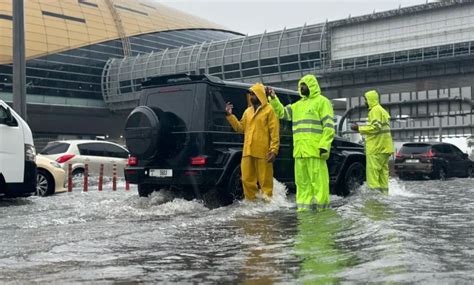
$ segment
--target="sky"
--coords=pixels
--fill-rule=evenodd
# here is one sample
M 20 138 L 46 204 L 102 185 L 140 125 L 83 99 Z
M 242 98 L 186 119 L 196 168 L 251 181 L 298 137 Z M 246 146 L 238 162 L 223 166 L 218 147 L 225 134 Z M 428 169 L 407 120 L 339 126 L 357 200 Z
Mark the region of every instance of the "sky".
M 239 1 L 233 0 L 155 0 L 161 3 L 207 20 L 223 26 L 231 30 L 245 34 L 251 35 L 260 34 L 266 31 L 268 32 L 282 30 L 284 28 L 302 27 L 305 23 L 310 24 L 324 23 L 327 20 L 338 20 L 346 18 L 350 15 L 353 17 L 363 15 L 405 7 L 427 3 L 426 0 L 386 0 L 372 1 L 350 0 L 341 1 L 302 0 L 288 1 L 274 0 L 243 0 Z M 466 139 L 462 138 L 456 139 L 445 139 L 445 141 L 455 144 L 464 151 L 468 151 Z M 436 1 L 430 0 L 428 2 L 434 2 Z
M 155 0 L 161 3 L 224 26 L 234 31 L 249 35 L 260 34 L 267 30 L 267 32 L 281 30 L 286 27 L 289 28 L 302 26 L 306 23 L 311 24 L 323 23 L 327 20 L 337 20 L 346 18 L 350 15 L 353 17 L 372 13 L 389 10 L 426 3 L 426 0 L 384 0 L 374 1 L 348 0 L 342 1 L 298 0 L 292 1 L 288 0 L 284 1 L 280 0 L 243 0 L 239 1 L 233 0 Z

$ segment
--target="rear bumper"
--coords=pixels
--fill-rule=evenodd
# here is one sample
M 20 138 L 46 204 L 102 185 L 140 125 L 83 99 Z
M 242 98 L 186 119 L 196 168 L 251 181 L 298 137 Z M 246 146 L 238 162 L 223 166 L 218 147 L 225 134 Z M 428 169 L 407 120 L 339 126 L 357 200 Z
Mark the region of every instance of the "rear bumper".
M 396 163 L 395 166 L 395 172 L 397 175 L 404 174 L 432 174 L 434 169 L 433 164 L 429 163 Z
M 36 191 L 36 176 L 37 172 L 36 163 L 29 161 L 25 161 L 24 176 L 23 183 L 7 183 L 5 191 L 2 194 L 8 197 L 20 197 L 29 196 Z
M 199 168 L 177 169 L 172 169 L 172 177 L 156 177 L 150 176 L 150 168 L 138 167 L 126 167 L 124 172 L 126 181 L 132 184 L 142 184 L 167 186 L 169 185 L 186 187 L 187 186 L 208 186 L 215 185 L 222 174 L 224 170 L 221 168 Z

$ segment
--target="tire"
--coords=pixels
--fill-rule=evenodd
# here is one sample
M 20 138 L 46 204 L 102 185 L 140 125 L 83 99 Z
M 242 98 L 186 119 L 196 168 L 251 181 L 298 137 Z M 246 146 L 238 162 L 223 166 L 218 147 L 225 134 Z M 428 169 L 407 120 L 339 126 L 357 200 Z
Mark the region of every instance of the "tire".
M 470 167 L 468 167 L 466 174 L 467 172 L 467 177 L 470 178 L 474 178 L 474 171 L 472 166 Z
M 72 176 L 73 180 L 78 179 L 82 179 L 84 174 L 84 169 L 80 168 L 77 169 L 76 169 L 72 172 Z
M 408 180 L 408 176 L 406 174 L 400 173 L 399 175 L 399 179 L 404 181 Z
M 236 200 L 241 200 L 244 198 L 242 182 L 241 181 L 241 169 L 239 163 L 232 171 L 230 175 L 227 183 L 225 186 L 212 188 L 203 195 L 203 199 L 204 203 L 208 208 L 212 209 L 224 206 L 230 205 Z
M 241 170 L 240 164 L 235 167 L 230 176 L 227 188 L 227 193 L 232 202 L 236 200 L 242 200 L 244 197 L 243 187 L 242 183 Z
M 154 157 L 160 147 L 159 147 L 161 128 L 161 123 L 157 113 L 162 112 L 159 110 L 153 110 L 152 108 L 145 106 L 138 106 L 131 112 L 126 121 L 125 130 L 125 138 L 127 147 L 132 154 L 140 159 L 146 159 Z
M 50 173 L 45 170 L 41 169 L 37 169 L 37 179 L 36 190 L 35 195 L 43 197 L 53 195 L 55 191 L 55 182 L 53 177 Z
M 155 188 L 151 185 L 142 184 L 138 184 L 138 191 L 139 197 L 149 197 L 149 195 L 155 191 Z
M 440 167 L 438 171 L 438 174 L 437 175 L 439 180 L 443 180 L 441 181 L 447 180 L 447 173 L 445 168 L 444 167 Z
M 365 179 L 365 166 L 360 162 L 352 162 L 346 170 L 344 177 L 342 191 L 342 196 L 348 196 L 354 193 L 359 186 L 362 185 Z

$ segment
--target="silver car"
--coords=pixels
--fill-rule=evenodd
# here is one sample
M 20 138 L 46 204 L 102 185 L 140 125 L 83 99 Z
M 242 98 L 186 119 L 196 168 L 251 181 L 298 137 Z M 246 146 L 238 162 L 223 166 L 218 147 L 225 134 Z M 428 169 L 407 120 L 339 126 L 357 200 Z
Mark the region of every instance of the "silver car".
M 83 176 L 86 163 L 88 166 L 89 175 L 95 176 L 99 175 L 101 163 L 104 167 L 104 176 L 113 176 L 113 166 L 116 165 L 117 177 L 124 177 L 124 170 L 130 153 L 123 147 L 115 143 L 106 141 L 88 140 L 63 140 L 57 141 L 49 142 L 40 154 L 59 163 L 63 169 L 67 172 L 70 164 L 72 167 L 72 176 Z

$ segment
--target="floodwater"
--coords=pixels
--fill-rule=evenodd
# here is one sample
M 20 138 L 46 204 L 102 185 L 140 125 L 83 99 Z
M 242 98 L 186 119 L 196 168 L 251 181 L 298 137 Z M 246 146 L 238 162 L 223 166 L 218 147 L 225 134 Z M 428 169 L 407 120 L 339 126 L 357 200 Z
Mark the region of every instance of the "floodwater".
M 0 283 L 200 283 L 247 283 L 251 284 L 294 283 L 316 284 L 325 283 L 389 283 L 461 284 L 474 282 L 474 179 L 452 179 L 447 181 L 391 181 L 389 197 L 372 192 L 363 186 L 357 194 L 344 199 L 332 195 L 333 208 L 321 213 L 296 213 L 293 195 L 286 196 L 284 186 L 276 184 L 274 201 L 268 204 L 263 202 L 251 203 L 240 202 L 230 206 L 211 210 L 198 201 L 188 201 L 174 197 L 172 192 L 156 192 L 149 198 L 139 198 L 135 188 L 128 192 L 121 188 L 115 193 L 108 188 L 102 192 L 92 189 L 84 194 L 77 188 L 71 193 L 64 193 L 45 198 L 35 197 L 12 200 L 0 200 Z

